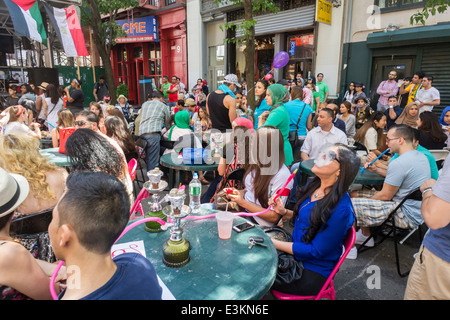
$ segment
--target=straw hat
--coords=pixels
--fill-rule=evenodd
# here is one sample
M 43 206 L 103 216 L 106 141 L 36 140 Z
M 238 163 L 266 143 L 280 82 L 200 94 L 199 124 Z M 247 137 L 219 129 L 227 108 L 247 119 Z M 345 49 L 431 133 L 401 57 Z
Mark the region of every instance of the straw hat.
M 46 89 L 49 84 L 47 82 L 43 82 L 37 87 L 43 90 L 47 90 Z
M 17 174 L 11 174 L 7 172 L 2 168 L 0 168 L 0 217 L 6 216 L 8 214 L 14 211 L 26 198 L 29 192 L 29 186 L 28 182 L 25 177 Z
M 117 102 L 118 101 L 122 98 L 126 99 L 125 100 L 125 102 L 127 102 L 127 98 L 122 94 L 118 96 L 120 97 L 117 98 Z
M 196 105 L 195 100 L 191 98 L 188 99 L 187 100 L 186 98 L 185 105 L 192 106 Z

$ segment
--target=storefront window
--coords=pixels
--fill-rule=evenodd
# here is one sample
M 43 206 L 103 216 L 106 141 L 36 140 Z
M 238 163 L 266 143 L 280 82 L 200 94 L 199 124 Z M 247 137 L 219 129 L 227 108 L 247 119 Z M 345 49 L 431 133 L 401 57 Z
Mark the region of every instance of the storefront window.
M 158 42 L 151 42 L 149 43 L 148 44 L 148 59 L 149 57 L 148 66 L 148 74 L 152 79 L 155 86 L 155 87 L 159 87 L 162 83 L 161 78 L 161 58 L 160 43 Z
M 311 32 L 306 34 L 299 34 L 291 35 L 287 37 L 287 51 L 289 55 L 290 59 L 288 64 L 285 69 L 285 79 L 292 80 L 296 78 L 296 75 L 300 73 L 304 79 L 308 78 L 312 73 L 312 63 L 314 55 L 314 36 Z
M 223 66 L 224 64 L 224 58 L 225 50 L 224 45 L 217 45 L 219 46 L 215 46 L 209 47 L 209 66 Z

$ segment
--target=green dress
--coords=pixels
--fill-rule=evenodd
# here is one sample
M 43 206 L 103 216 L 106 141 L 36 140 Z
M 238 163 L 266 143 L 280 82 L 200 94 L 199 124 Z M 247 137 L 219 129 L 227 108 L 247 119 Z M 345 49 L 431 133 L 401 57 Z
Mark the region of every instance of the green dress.
M 283 137 L 284 141 L 285 165 L 290 166 L 294 160 L 293 155 L 291 144 L 288 139 L 290 126 L 290 117 L 288 112 L 284 105 L 282 105 L 271 111 L 264 125 L 265 126 L 271 125 L 277 127 L 280 131 Z

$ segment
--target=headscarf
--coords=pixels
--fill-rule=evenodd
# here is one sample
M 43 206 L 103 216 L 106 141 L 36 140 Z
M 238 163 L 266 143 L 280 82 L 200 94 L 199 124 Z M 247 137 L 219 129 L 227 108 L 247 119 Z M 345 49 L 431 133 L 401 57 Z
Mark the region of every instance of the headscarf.
M 273 84 L 268 87 L 268 90 L 271 97 L 272 101 L 271 111 L 284 103 L 289 101 L 289 93 L 288 89 L 284 86 L 280 84 Z
M 174 118 L 175 124 L 176 125 L 172 126 L 169 132 L 169 137 L 168 135 L 169 140 L 171 140 L 172 134 L 174 128 L 177 127 L 181 129 L 189 129 L 190 127 L 190 115 L 188 111 L 187 110 L 183 110 L 176 113 Z
M 443 126 L 449 126 L 449 124 L 445 123 L 444 120 L 445 114 L 450 111 L 450 106 L 447 106 L 443 111 L 439 119 L 440 124 Z
M 410 116 L 409 111 L 411 107 L 414 104 L 410 104 L 406 106 L 400 116 L 396 119 L 395 123 L 398 124 L 405 124 L 411 127 L 416 128 L 417 126 L 417 121 L 419 117 L 419 111 L 414 117 Z

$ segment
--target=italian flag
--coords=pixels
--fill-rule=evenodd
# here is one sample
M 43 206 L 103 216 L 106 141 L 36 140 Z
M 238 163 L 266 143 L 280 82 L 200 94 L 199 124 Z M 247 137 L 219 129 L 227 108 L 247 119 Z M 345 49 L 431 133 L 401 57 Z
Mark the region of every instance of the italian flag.
M 70 6 L 66 8 L 55 8 L 44 2 L 44 6 L 55 31 L 63 47 L 67 57 L 88 56 L 89 54 L 86 47 L 85 41 L 75 6 Z
M 38 0 L 4 0 L 5 3 L 9 11 L 14 27 L 16 36 L 23 36 L 39 42 L 47 46 L 47 35 L 44 26 L 41 14 L 39 10 Z

